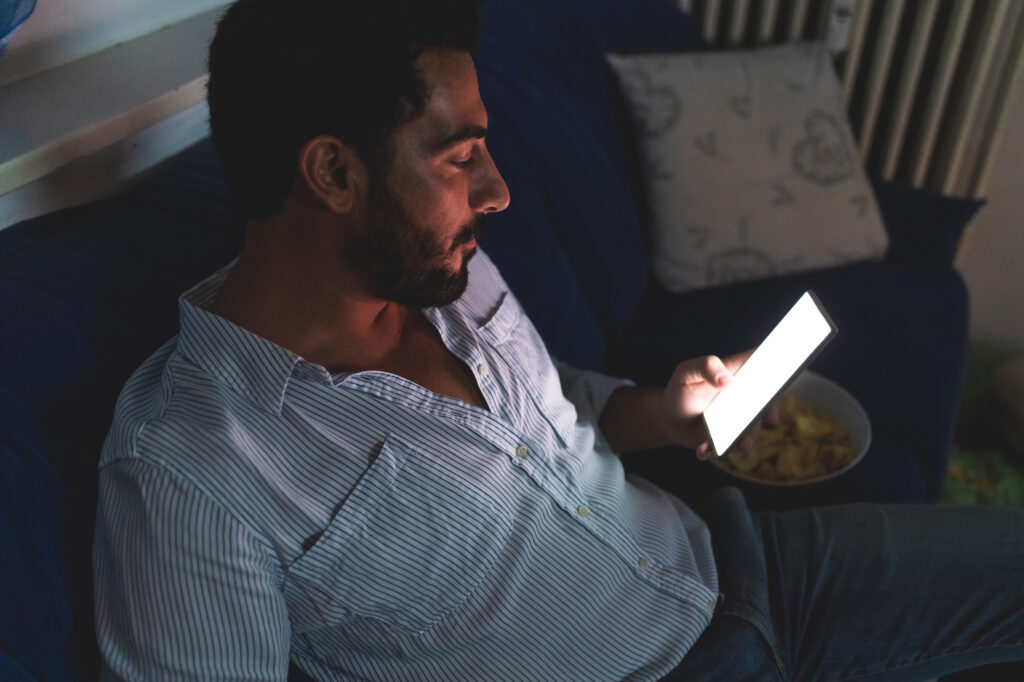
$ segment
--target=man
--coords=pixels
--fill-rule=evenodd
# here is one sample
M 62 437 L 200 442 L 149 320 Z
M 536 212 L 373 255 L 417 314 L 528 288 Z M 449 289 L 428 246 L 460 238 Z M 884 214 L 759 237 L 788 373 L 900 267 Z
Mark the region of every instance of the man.
M 715 679 L 840 676 L 888 679 L 1022 656 L 1021 595 L 979 588 L 997 538 L 1022 517 L 990 514 L 971 551 L 957 534 L 980 519 L 872 508 L 752 516 L 734 490 L 714 495 L 698 511 L 648 482 L 626 478 L 615 453 L 676 443 L 708 456 L 698 415 L 743 359 L 700 358 L 682 363 L 664 391 L 638 388 L 619 380 L 555 365 L 491 261 L 475 247 L 485 216 L 508 206 L 509 193 L 485 146 L 487 119 L 470 57 L 477 21 L 474 1 L 241 0 L 226 13 L 211 47 L 209 97 L 214 143 L 249 226 L 241 258 L 181 297 L 181 332 L 138 370 L 123 391 L 102 459 L 95 556 L 97 628 L 108 677 L 130 679 L 285 679 L 290 661 L 316 679 L 500 680 Z M 914 620 L 913 640 L 882 619 L 875 602 L 900 596 Z M 946 524 L 951 551 L 905 546 L 937 523 Z M 1024 551 L 1017 537 L 1001 557 L 1005 579 L 1020 582 Z M 937 559 L 964 572 L 945 584 L 926 568 Z

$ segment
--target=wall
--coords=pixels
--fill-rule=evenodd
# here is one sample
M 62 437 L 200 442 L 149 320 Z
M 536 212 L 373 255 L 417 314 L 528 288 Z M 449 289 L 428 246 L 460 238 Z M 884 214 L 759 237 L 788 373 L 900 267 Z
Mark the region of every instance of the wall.
M 121 42 L 127 41 L 210 9 L 226 4 L 226 0 L 39 0 L 35 10 L 9 42 L 6 54 L 0 61 L 0 87 L 12 82 L 99 51 Z
M 1018 81 L 1006 133 L 995 161 L 987 195 L 988 202 L 971 225 L 963 243 L 958 260 L 958 267 L 965 279 L 971 296 L 972 313 L 971 330 L 972 341 L 1024 349 L 1024 191 L 1024 85 Z
M 36 10 L 13 37 L 0 64 L 0 229 L 28 218 L 105 196 L 118 190 L 144 172 L 208 134 L 207 115 L 204 99 L 207 43 L 228 0 L 40 0 Z

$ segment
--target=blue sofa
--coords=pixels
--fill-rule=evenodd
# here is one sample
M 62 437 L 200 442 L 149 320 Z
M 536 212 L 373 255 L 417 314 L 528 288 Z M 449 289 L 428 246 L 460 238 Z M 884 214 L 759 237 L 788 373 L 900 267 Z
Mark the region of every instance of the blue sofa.
M 778 507 L 859 499 L 895 502 L 935 501 L 943 476 L 965 364 L 967 297 L 962 281 L 950 264 L 961 231 L 980 204 L 882 183 L 874 187 L 893 245 L 884 260 L 676 295 L 664 292 L 650 276 L 642 184 L 618 93 L 603 60 L 604 53 L 701 49 L 700 31 L 672 0 L 490 0 L 484 11 L 484 30 L 476 56 L 482 94 L 491 115 L 489 145 L 514 197 L 507 212 L 494 216 L 481 243 L 504 274 L 557 358 L 657 385 L 680 359 L 706 353 L 727 353 L 753 346 L 803 287 L 816 289 L 842 331 L 812 367 L 847 387 L 863 403 L 874 425 L 874 444 L 862 464 L 847 475 L 798 495 L 746 490 L 753 505 Z M 93 634 L 90 557 L 98 457 L 119 389 L 135 367 L 177 330 L 177 294 L 237 254 L 244 229 L 209 143 L 201 143 L 119 196 L 0 230 L 0 561 L 0 680 L 95 680 L 99 662 Z M 628 455 L 630 469 L 692 497 L 728 481 L 684 452 L 666 452 L 663 457 Z

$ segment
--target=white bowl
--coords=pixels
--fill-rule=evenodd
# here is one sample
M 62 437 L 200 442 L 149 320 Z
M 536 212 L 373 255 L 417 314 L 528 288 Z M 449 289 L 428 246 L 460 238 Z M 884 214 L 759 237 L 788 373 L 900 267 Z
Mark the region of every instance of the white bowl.
M 852 468 L 864 457 L 870 444 L 872 435 L 870 422 L 861 404 L 843 387 L 821 375 L 805 369 L 781 395 L 791 395 L 802 399 L 829 412 L 848 429 L 855 455 L 848 464 L 823 476 L 791 481 L 773 481 L 746 475 L 728 468 L 714 456 L 710 461 L 719 470 L 733 477 L 747 482 L 776 487 L 802 486 L 818 483 L 838 476 Z

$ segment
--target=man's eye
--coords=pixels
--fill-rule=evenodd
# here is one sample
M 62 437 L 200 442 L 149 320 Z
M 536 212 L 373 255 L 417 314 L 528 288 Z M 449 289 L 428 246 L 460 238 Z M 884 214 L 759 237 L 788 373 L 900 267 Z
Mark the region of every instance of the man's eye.
M 455 160 L 451 162 L 452 165 L 460 169 L 466 169 L 473 165 L 475 158 L 471 156 L 464 160 Z

